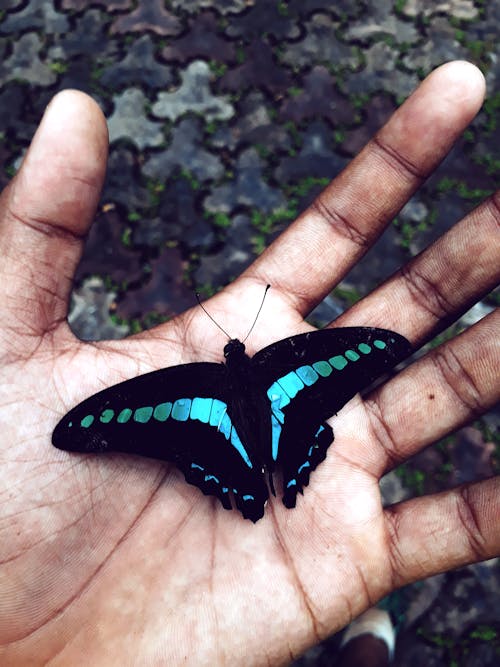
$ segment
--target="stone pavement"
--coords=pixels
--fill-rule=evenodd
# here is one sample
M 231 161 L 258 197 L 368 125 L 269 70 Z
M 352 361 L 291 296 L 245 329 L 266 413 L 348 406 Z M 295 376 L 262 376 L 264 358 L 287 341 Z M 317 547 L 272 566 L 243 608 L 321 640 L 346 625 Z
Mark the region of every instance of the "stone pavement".
M 72 328 L 84 339 L 120 337 L 160 321 L 193 304 L 194 289 L 208 295 L 235 277 L 329 182 L 430 70 L 449 59 L 463 58 L 477 63 L 486 75 L 489 93 L 487 104 L 442 165 L 402 211 L 375 248 L 312 315 L 312 322 L 324 325 L 453 224 L 498 185 L 500 80 L 499 47 L 500 3 L 481 0 L 337 0 L 295 0 L 268 2 L 252 0 L 2 0 L 0 16 L 0 186 L 4 185 L 17 168 L 47 102 L 56 91 L 69 87 L 84 90 L 96 98 L 107 115 L 111 142 L 108 179 L 77 276 L 71 314 Z M 494 561 L 436 577 L 393 594 L 385 603 L 399 623 L 398 665 L 458 665 L 487 667 L 500 664 L 499 567 Z M 382 482 L 385 502 L 446 488 L 460 482 L 491 475 L 499 466 L 498 414 L 494 413 L 418 456 Z M 296 662 L 301 665 L 331 665 L 338 641 L 335 636 Z M 498 304 L 498 292 L 486 298 L 460 324 L 466 326 Z

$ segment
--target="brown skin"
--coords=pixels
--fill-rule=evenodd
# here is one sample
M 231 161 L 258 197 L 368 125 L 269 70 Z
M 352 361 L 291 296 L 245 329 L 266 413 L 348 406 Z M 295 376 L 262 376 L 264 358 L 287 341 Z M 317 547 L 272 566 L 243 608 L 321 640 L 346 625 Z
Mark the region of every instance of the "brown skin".
M 498 313 L 489 316 L 463 334 L 419 360 L 364 401 L 357 396 L 331 421 L 337 438 L 293 512 L 271 498 L 263 519 L 254 525 L 187 485 L 179 472 L 158 462 L 121 456 L 85 457 L 55 450 L 49 440 L 58 418 L 83 398 L 117 382 L 157 368 L 198 360 L 221 360 L 224 337 L 197 307 L 149 332 L 119 342 L 81 343 L 71 333 L 65 320 L 72 277 L 96 206 L 105 171 L 107 136 L 104 118 L 96 104 L 82 93 L 67 90 L 51 103 L 20 171 L 0 198 L 0 301 L 1 307 L 0 362 L 0 664 L 8 665 L 282 664 L 345 624 L 399 585 L 500 553 L 500 484 L 498 478 L 382 509 L 378 480 L 387 470 L 490 407 L 499 397 Z M 447 152 L 481 106 L 485 87 L 480 73 L 470 64 L 454 62 L 433 72 L 361 153 L 316 201 L 240 278 L 206 304 L 213 316 L 235 336 L 244 335 L 268 282 L 272 284 L 261 318 L 246 346 L 250 354 L 274 340 L 308 330 L 302 318 L 343 277 Z M 417 345 L 498 282 L 500 265 L 498 237 L 499 195 L 485 202 L 412 263 L 339 319 L 335 325 L 372 325 L 395 329 Z

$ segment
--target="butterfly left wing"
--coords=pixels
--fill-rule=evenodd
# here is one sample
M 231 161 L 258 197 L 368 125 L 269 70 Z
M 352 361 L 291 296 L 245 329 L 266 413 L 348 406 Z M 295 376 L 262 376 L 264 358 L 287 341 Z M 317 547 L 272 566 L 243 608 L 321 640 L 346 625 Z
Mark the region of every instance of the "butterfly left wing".
M 181 365 L 164 369 L 136 377 L 106 389 L 90 397 L 72 409 L 57 425 L 52 436 L 53 445 L 64 450 L 93 453 L 116 451 L 164 460 L 175 464 L 184 474 L 188 482 L 197 486 L 204 494 L 217 496 L 225 508 L 231 509 L 231 495 L 237 507 L 245 517 L 255 521 L 262 516 L 268 493 L 259 462 L 251 445 L 245 439 L 241 425 L 231 411 L 232 398 L 227 384 L 227 369 L 224 365 L 205 362 Z
M 283 472 L 284 504 L 288 507 L 295 506 L 296 496 L 309 481 L 310 474 L 325 457 L 327 450 L 333 439 L 333 431 L 325 420 L 341 409 L 348 400 L 411 353 L 411 346 L 404 337 L 394 332 L 376 328 L 361 327 L 331 329 L 302 334 L 278 341 L 258 352 L 251 360 L 260 384 L 268 396 L 272 425 L 272 434 L 267 464 L 271 472 L 277 465 Z

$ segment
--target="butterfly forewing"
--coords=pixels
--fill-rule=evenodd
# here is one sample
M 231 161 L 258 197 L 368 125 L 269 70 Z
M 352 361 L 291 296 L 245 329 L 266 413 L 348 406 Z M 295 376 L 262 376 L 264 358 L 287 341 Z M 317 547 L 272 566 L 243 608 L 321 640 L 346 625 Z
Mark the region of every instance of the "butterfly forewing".
M 173 462 L 184 474 L 187 481 L 199 487 L 204 493 L 217 496 L 228 510 L 231 506 L 231 496 L 240 511 L 253 520 L 260 518 L 268 492 L 263 477 L 260 464 L 256 464 L 251 447 L 239 434 L 244 430 L 231 416 L 232 397 L 228 392 L 227 369 L 223 364 L 199 363 L 168 368 L 125 381 L 90 397 L 71 410 L 56 427 L 52 439 L 53 444 L 60 449 L 92 453 L 110 451 L 118 451 Z

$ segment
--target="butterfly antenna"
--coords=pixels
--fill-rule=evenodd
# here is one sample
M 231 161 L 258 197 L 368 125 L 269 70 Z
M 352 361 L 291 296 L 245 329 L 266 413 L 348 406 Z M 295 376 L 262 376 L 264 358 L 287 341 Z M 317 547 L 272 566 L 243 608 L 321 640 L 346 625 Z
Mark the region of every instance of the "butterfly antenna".
M 264 304 L 264 303 L 267 293 L 271 286 L 270 284 L 267 284 L 265 290 L 261 303 L 253 323 L 244 339 L 243 339 L 242 343 L 244 343 L 250 335 L 256 323 Z
M 229 340 L 231 340 L 231 338 L 228 333 L 224 330 L 220 324 L 214 319 L 203 305 L 201 301 L 200 293 L 196 293 L 196 297 L 198 304 L 213 323 L 226 335 Z

